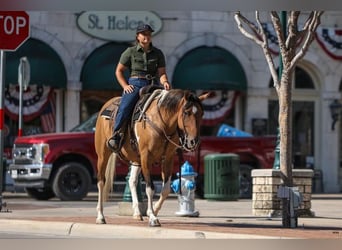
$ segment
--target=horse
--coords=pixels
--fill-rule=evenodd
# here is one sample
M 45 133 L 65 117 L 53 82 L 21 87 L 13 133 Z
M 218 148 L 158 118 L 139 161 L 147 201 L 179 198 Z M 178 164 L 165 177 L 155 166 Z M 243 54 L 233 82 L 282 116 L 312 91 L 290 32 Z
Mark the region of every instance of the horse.
M 142 95 L 147 97 L 144 105 L 139 106 L 138 116 L 124 132 L 124 137 L 120 151 L 116 153 L 112 152 L 107 146 L 106 142 L 112 135 L 113 122 L 119 101 L 121 97 L 114 97 L 106 102 L 102 107 L 97 118 L 95 130 L 95 149 L 98 157 L 97 166 L 97 182 L 98 192 L 97 213 L 96 224 L 107 224 L 103 212 L 103 205 L 113 188 L 115 171 L 115 164 L 117 156 L 131 163 L 131 168 L 130 177 L 128 181 L 132 197 L 133 218 L 143 222 L 143 217 L 138 205 L 137 185 L 140 173 L 142 172 L 146 187 L 147 203 L 147 209 L 146 214 L 149 218 L 149 226 L 161 226 L 157 215 L 170 192 L 170 188 L 173 165 L 173 160 L 177 149 L 188 151 L 194 151 L 199 143 L 199 137 L 200 125 L 204 111 L 203 110 L 202 101 L 209 97 L 210 93 L 204 93 L 198 96 L 190 91 L 178 89 L 164 90 L 158 89 L 149 94 Z M 160 196 L 157 202 L 153 205 L 154 186 L 150 174 L 152 165 L 160 162 L 161 168 L 162 186 Z M 100 115 L 106 113 L 108 115 Z

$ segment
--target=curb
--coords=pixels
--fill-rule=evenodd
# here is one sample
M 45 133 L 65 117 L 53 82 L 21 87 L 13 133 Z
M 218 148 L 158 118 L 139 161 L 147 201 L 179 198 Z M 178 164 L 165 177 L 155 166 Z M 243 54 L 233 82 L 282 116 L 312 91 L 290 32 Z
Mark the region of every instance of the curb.
M 159 227 L 155 228 L 149 227 L 139 227 L 120 225 L 110 225 L 106 224 L 102 225 L 83 223 L 61 222 L 52 222 L 44 221 L 44 222 L 25 220 L 20 220 L 4 219 L 0 221 L 0 231 L 6 231 L 6 233 L 22 233 L 35 234 L 49 236 L 62 236 L 74 238 L 95 238 L 134 239 L 284 239 L 284 237 L 276 237 L 256 235 L 246 234 L 218 233 L 203 231 L 195 231 L 174 229 L 170 229 Z

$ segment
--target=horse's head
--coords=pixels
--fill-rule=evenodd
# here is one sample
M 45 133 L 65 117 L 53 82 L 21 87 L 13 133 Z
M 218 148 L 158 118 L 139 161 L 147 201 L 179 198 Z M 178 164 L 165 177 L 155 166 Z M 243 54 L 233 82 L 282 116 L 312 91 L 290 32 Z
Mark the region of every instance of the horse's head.
M 210 93 L 203 94 L 198 97 L 194 93 L 190 92 L 186 92 L 184 98 L 183 105 L 178 115 L 178 127 L 180 131 L 180 142 L 183 148 L 187 151 L 194 151 L 199 143 L 200 133 L 200 126 L 203 114 L 204 113 L 201 101 L 209 97 Z

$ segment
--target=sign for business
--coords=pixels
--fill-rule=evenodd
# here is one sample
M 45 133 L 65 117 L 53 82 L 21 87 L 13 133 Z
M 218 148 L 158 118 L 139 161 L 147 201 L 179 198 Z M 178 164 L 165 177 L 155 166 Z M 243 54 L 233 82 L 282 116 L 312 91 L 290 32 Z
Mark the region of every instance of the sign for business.
M 162 21 L 159 16 L 152 12 L 148 11 L 85 11 L 80 14 L 77 18 L 77 24 L 80 30 L 89 35 L 103 40 L 112 41 L 131 41 L 135 40 L 136 28 L 140 23 L 149 24 L 155 31 L 153 35 L 157 34 L 161 30 L 162 26 Z

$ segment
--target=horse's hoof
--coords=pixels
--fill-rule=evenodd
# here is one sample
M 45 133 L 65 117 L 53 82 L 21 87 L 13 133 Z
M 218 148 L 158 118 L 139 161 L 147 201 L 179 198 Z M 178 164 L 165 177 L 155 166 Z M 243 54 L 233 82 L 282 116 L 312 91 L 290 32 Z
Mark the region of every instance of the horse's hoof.
M 161 225 L 158 219 L 154 219 L 156 220 L 150 220 L 149 225 L 151 227 L 160 227 Z
M 104 218 L 100 218 L 102 219 L 96 219 L 96 224 L 106 224 L 106 222 Z
M 141 215 L 133 215 L 133 219 L 140 221 L 143 221 L 143 216 Z

